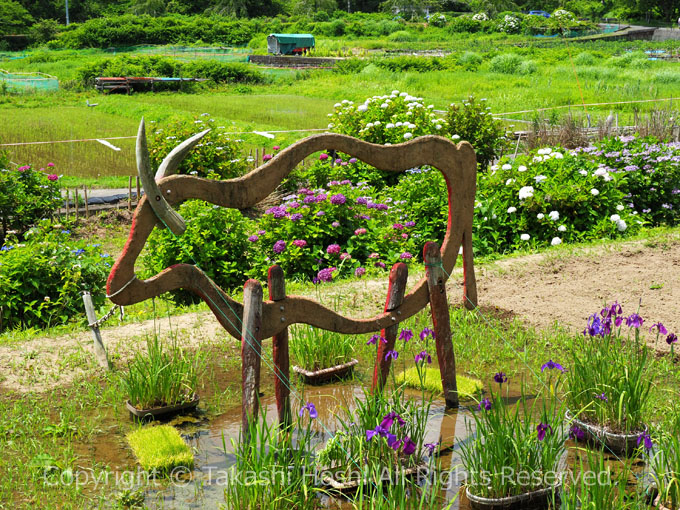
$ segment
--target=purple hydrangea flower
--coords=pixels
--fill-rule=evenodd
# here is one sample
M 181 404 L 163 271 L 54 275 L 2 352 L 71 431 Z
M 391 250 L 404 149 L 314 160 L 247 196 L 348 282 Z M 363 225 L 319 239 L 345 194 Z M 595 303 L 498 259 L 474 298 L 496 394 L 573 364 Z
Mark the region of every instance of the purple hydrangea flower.
M 316 199 L 314 195 L 308 195 L 304 197 L 303 201 L 305 204 L 309 204 L 317 202 L 316 201 Z
M 413 255 L 409 252 L 403 252 L 400 256 L 401 259 L 405 260 L 409 260 L 413 258 Z
M 350 164 L 353 164 L 357 162 L 357 159 L 353 157 L 354 158 L 350 158 L 349 161 Z
M 374 259 L 379 258 L 379 254 L 374 252 L 370 254 L 369 254 L 368 258 L 370 258 Z
M 397 230 L 403 230 L 404 226 L 403 225 L 399 223 L 394 223 L 392 227 Z
M 293 221 L 297 221 L 303 218 L 303 215 L 300 213 L 295 213 L 290 216 L 290 220 Z
M 255 242 L 259 240 L 259 236 L 255 235 L 252 235 L 248 237 L 248 241 L 253 242 Z
M 403 225 L 406 227 L 413 227 L 415 226 L 415 222 L 413 221 L 408 221 Z
M 340 252 L 342 250 L 341 249 L 340 245 L 336 244 L 332 244 L 327 247 L 326 252 L 329 254 L 336 254 Z
M 319 217 L 323 216 L 325 215 L 325 211 L 319 210 L 321 211 L 317 211 L 316 216 Z
M 282 240 L 279 240 L 274 243 L 273 248 L 273 252 L 276 254 L 280 254 L 285 250 L 286 246 L 286 242 Z
M 357 267 L 354 272 L 355 276 L 360 278 L 361 277 L 366 274 L 366 269 L 363 267 Z
M 374 266 L 377 267 L 384 269 L 386 268 L 386 266 L 384 262 L 379 261 L 375 263 Z
M 338 268 L 334 267 L 329 267 L 331 268 L 326 268 L 319 271 L 317 275 L 320 281 L 327 282 L 331 281 L 333 277 L 333 272 Z
M 331 226 L 335 228 L 339 227 L 340 225 L 340 223 L 336 221 L 332 222 Z
M 335 205 L 341 205 L 346 203 L 346 198 L 343 194 L 339 193 L 341 194 L 336 194 L 331 196 L 330 198 L 330 202 Z

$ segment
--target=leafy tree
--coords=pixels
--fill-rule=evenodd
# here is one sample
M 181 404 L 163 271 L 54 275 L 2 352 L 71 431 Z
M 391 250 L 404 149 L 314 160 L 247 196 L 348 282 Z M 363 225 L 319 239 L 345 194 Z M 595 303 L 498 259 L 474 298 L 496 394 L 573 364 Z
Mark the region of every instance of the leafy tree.
M 33 44 L 44 44 L 55 38 L 59 30 L 59 25 L 57 21 L 53 19 L 42 19 L 31 26 L 29 30 L 29 36 Z
M 27 10 L 20 4 L 13 0 L 0 0 L 0 34 L 16 34 L 24 31 L 34 22 L 33 18 Z

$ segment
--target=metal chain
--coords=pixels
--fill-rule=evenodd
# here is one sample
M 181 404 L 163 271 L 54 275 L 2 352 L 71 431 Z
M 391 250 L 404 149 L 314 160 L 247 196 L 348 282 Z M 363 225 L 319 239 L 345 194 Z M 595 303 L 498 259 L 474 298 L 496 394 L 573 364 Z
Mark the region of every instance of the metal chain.
M 116 309 L 121 308 L 121 320 L 123 313 L 123 307 L 120 305 L 114 305 L 107 313 L 97 320 L 89 325 L 89 327 L 94 328 L 98 328 L 115 314 Z

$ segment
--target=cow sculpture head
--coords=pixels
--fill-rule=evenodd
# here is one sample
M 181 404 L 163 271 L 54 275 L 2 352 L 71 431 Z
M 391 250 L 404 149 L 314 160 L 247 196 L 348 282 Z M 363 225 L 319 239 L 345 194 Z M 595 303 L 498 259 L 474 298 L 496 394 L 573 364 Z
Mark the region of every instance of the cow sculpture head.
M 151 168 L 143 119 L 137 137 L 137 165 L 145 196 L 140 199 L 135 212 L 129 237 L 122 253 L 112 268 L 107 284 L 107 296 L 118 305 L 131 305 L 176 289 L 187 289 L 199 295 L 209 306 L 222 326 L 235 338 L 241 338 L 240 324 L 243 318 L 243 306 L 220 289 L 195 265 L 177 264 L 146 280 L 136 278 L 134 264 L 154 227 L 168 228 L 179 237 L 185 229 L 184 219 L 172 208 L 185 200 L 200 199 L 222 207 L 242 209 L 253 206 L 272 193 L 287 175 L 306 157 L 318 151 L 333 149 L 357 158 L 383 171 L 400 172 L 417 166 L 428 165 L 438 169 L 444 176 L 448 191 L 448 227 L 440 250 L 445 276 L 451 273 L 461 246 L 464 265 L 464 291 L 467 304 L 476 305 L 476 290 L 471 243 L 473 211 L 476 187 L 476 156 L 468 142 L 456 144 L 441 136 L 425 136 L 398 145 L 386 146 L 372 144 L 345 135 L 326 133 L 308 137 L 284 149 L 274 158 L 240 178 L 218 181 L 183 175 L 174 175 L 181 161 L 208 131 L 203 131 L 183 142 L 170 153 L 160 166 L 155 176 Z M 370 318 L 358 319 L 344 317 L 311 299 L 297 296 L 287 296 L 281 301 L 264 301 L 262 308 L 262 330 L 258 336 L 262 339 L 272 337 L 293 323 L 306 323 L 323 329 L 350 334 L 378 331 L 404 320 L 425 307 L 429 302 L 427 282 L 423 277 L 395 309 Z

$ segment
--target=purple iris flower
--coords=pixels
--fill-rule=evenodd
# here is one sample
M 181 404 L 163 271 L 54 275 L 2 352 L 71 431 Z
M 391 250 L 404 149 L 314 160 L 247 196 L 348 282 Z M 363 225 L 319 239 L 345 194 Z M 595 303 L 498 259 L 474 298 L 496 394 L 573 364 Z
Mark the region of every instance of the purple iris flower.
M 396 451 L 402 446 L 403 442 L 402 440 L 397 440 L 395 435 L 389 434 L 388 436 L 387 443 L 388 441 L 388 446 Z
M 678 340 L 678 338 L 676 334 L 674 333 L 670 333 L 666 338 L 666 343 L 669 345 L 671 345 L 677 342 Z
M 536 428 L 537 432 L 537 437 L 539 441 L 543 441 L 545 437 L 548 430 L 553 431 L 550 425 L 542 423 L 539 423 Z
M 640 328 L 642 325 L 644 321 L 642 317 L 638 314 L 637 313 L 633 313 L 628 317 L 626 319 L 626 325 L 629 327 Z
M 551 360 L 550 359 L 547 363 L 543 364 L 541 368 L 541 372 L 544 372 L 545 369 L 556 369 L 560 371 L 560 372 L 564 372 L 565 370 L 563 366 Z
M 420 332 L 419 336 L 422 342 L 423 341 L 430 335 L 434 338 L 434 331 L 428 327 L 426 327 Z
M 413 337 L 413 333 L 412 330 L 408 328 L 405 328 L 401 330 L 399 337 L 399 339 L 405 341 L 403 342 L 407 342 Z
M 499 372 L 494 375 L 494 381 L 499 384 L 503 384 L 503 383 L 507 382 L 508 378 L 504 372 Z
M 482 410 L 483 409 L 487 411 L 491 410 L 492 406 L 492 402 L 487 398 L 483 398 L 478 405 L 478 410 Z
M 376 344 L 378 340 L 386 344 L 387 340 L 378 334 L 373 334 L 375 335 L 371 336 L 367 342 L 367 345 L 374 345 Z
M 384 416 L 380 424 L 381 427 L 387 430 L 389 430 L 393 423 L 395 419 L 396 419 L 400 427 L 405 426 L 406 422 L 397 413 L 393 411 Z
M 415 452 L 416 448 L 416 444 L 408 437 L 405 437 L 403 441 L 403 453 L 406 455 L 411 455 Z
M 596 393 L 595 398 L 603 401 L 604 402 L 608 402 L 608 399 L 604 392 L 598 395 Z
M 432 359 L 430 354 L 423 350 L 415 356 L 415 363 L 418 363 L 422 361 L 426 361 L 428 364 L 432 364 Z
M 592 337 L 599 336 L 604 336 L 604 328 L 601 319 L 595 313 L 589 318 L 586 329 L 582 332 L 584 336 L 588 335 Z
M 583 441 L 585 438 L 585 432 L 577 426 L 576 425 L 572 425 L 569 432 L 569 438 L 573 440 L 579 441 Z
M 381 437 L 387 437 L 387 436 L 389 432 L 385 429 L 379 425 L 372 430 L 366 430 L 367 441 L 369 441 L 374 437 L 377 435 Z
M 658 334 L 665 335 L 669 334 L 665 326 L 660 322 L 653 324 L 650 328 L 650 333 L 656 326 Z
M 435 449 L 437 448 L 438 444 L 439 443 L 427 443 L 423 446 L 429 450 L 430 455 L 432 455 Z
M 644 432 L 638 436 L 637 443 L 638 447 L 643 441 L 644 443 L 644 448 L 648 451 L 652 449 L 653 445 L 652 440 L 649 434 L 646 431 Z
M 308 402 L 300 409 L 299 416 L 301 417 L 303 416 L 305 411 L 307 411 L 308 412 L 311 419 L 315 419 L 318 417 L 318 413 L 316 409 L 314 404 L 310 402 Z
M 385 359 L 386 362 L 389 358 L 392 358 L 392 360 L 396 360 L 398 357 L 398 352 L 394 350 L 389 350 L 386 354 L 384 359 Z

